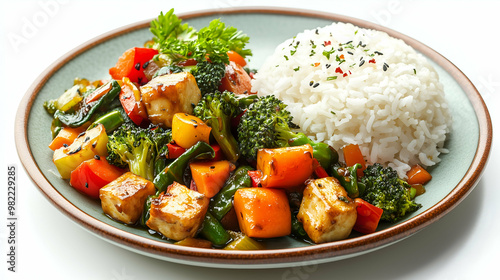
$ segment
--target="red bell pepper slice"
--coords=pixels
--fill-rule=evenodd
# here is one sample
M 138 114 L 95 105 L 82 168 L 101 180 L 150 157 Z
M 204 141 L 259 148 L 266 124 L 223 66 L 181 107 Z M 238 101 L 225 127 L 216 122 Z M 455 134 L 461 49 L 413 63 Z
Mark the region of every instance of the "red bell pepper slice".
M 210 145 L 214 150 L 215 155 L 213 159 L 211 160 L 215 161 L 218 161 L 223 159 L 224 157 L 223 153 L 219 145 L 217 144 L 210 144 Z
M 122 55 L 118 60 L 115 66 L 109 69 L 109 73 L 113 79 L 120 80 L 124 77 L 128 77 L 132 82 L 140 84 L 144 84 L 148 82 L 147 78 L 145 76 L 144 72 L 144 68 L 146 68 L 147 64 L 154 56 L 158 54 L 158 50 L 149 48 L 141 48 L 135 47 L 125 51 Z
M 172 159 L 178 158 L 180 156 L 186 151 L 186 149 L 181 147 L 178 145 L 174 143 L 168 143 L 167 145 L 168 149 L 168 153 L 167 158 Z
M 383 212 L 384 210 L 371 204 L 360 198 L 355 199 L 357 214 L 357 219 L 353 229 L 361 233 L 367 234 L 375 232 L 376 230 Z
M 181 147 L 178 145 L 174 143 L 171 143 L 167 144 L 168 149 L 168 153 L 167 158 L 169 159 L 173 159 L 177 158 L 181 155 L 186 151 L 186 149 Z M 223 158 L 223 154 L 221 149 L 219 145 L 217 144 L 212 144 L 210 145 L 214 150 L 215 155 L 212 160 L 216 161 L 224 159 Z
M 247 172 L 251 179 L 252 183 L 252 187 L 259 187 L 261 181 L 262 173 L 260 170 L 251 170 Z
M 122 82 L 121 91 L 119 95 L 119 99 L 125 111 L 128 116 L 135 124 L 139 126 L 147 121 L 148 117 L 146 109 L 141 99 L 141 95 L 139 90 L 136 85 L 132 83 L 128 77 L 123 77 Z
M 329 175 L 323 167 L 321 166 L 316 158 L 313 158 L 313 166 L 314 174 L 315 174 L 317 178 L 324 178 L 329 177 Z
M 99 190 L 123 174 L 123 170 L 115 166 L 108 163 L 104 157 L 97 157 L 92 159 L 82 162 L 75 170 L 71 172 L 70 185 L 76 189 L 92 198 L 99 199 Z

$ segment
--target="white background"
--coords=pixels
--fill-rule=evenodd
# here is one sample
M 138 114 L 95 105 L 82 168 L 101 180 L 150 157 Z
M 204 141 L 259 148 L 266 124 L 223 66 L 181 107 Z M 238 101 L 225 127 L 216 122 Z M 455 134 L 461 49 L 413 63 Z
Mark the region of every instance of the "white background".
M 495 129 L 500 127 L 499 103 L 500 77 L 498 64 L 500 1 L 398 1 L 392 0 L 370 1 L 251 1 L 231 0 L 205 1 L 72 1 L 41 0 L 37 1 L 1 1 L 1 88 L 1 156 L 0 221 L 0 265 L 0 279 L 114 279 L 121 280 L 144 279 L 301 279 L 470 279 L 480 279 L 497 275 L 500 252 L 499 224 L 500 206 L 500 188 L 497 175 L 500 154 L 498 136 L 495 141 L 489 163 L 482 179 L 474 190 L 457 208 L 440 220 L 413 236 L 396 244 L 359 257 L 325 264 L 294 268 L 259 270 L 230 270 L 194 267 L 161 261 L 140 255 L 115 246 L 90 234 L 64 216 L 42 196 L 23 170 L 15 149 L 13 134 L 15 113 L 20 100 L 36 77 L 55 60 L 80 44 L 100 34 L 131 23 L 156 17 L 158 13 L 174 7 L 178 14 L 194 10 L 248 5 L 257 6 L 282 6 L 313 9 L 351 16 L 384 25 L 417 39 L 444 55 L 466 74 L 479 90 L 489 107 Z M 18 244 L 16 273 L 7 272 L 6 174 L 9 163 L 18 166 L 17 210 L 18 220 L 17 238 Z

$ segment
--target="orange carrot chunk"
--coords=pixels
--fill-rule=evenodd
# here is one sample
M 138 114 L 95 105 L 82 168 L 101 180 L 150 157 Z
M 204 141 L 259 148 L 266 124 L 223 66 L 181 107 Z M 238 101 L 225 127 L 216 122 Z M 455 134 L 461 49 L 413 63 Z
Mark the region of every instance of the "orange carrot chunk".
M 225 160 L 220 161 L 208 161 L 194 162 L 190 163 L 190 167 L 192 175 L 193 180 L 197 187 L 197 191 L 203 194 L 207 197 L 210 198 L 216 195 L 224 185 L 224 184 L 229 177 L 231 172 L 235 169 L 235 165 Z
M 245 60 L 241 55 L 234 51 L 228 51 L 227 54 L 230 62 L 231 61 L 232 61 L 239 65 L 243 67 L 246 66 L 247 62 Z
M 287 197 L 285 191 L 280 189 L 260 188 L 244 188 L 236 191 L 234 198 L 234 208 L 236 212 L 239 226 L 241 231 L 247 236 L 257 238 L 271 238 L 289 235 L 291 232 L 291 213 Z
M 407 179 L 408 184 L 412 185 L 417 184 L 422 184 L 422 185 L 426 183 L 432 179 L 432 177 L 429 172 L 427 172 L 424 168 L 417 164 L 412 167 L 407 173 L 408 181 Z
M 54 151 L 64 146 L 65 145 L 71 145 L 78 135 L 84 131 L 85 131 L 85 129 L 81 127 L 75 128 L 67 127 L 63 127 L 57 135 L 52 141 L 49 145 L 49 148 Z
M 345 161 L 347 166 L 352 166 L 358 163 L 362 166 L 361 168 L 357 170 L 357 174 L 359 177 L 363 176 L 363 172 L 366 168 L 366 164 L 358 144 L 349 144 L 343 148 L 343 152 L 344 158 Z
M 260 149 L 257 154 L 257 170 L 262 170 L 261 186 L 266 187 L 288 188 L 298 186 L 304 183 L 313 173 L 313 149 L 311 145 L 307 144 L 306 145 L 290 147 L 270 149 Z

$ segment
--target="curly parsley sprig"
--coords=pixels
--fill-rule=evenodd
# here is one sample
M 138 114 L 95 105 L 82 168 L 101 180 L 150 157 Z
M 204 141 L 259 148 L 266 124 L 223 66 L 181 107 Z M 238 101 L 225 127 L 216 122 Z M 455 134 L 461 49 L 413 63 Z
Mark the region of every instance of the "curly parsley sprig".
M 180 61 L 190 59 L 194 59 L 200 62 L 208 59 L 213 63 L 223 62 L 228 63 L 227 51 L 232 50 L 244 57 L 253 55 L 250 49 L 245 49 L 245 45 L 249 42 L 249 37 L 232 26 L 226 27 L 226 25 L 218 19 L 211 21 L 209 25 L 197 31 L 186 23 L 182 24 L 182 20 L 175 15 L 173 8 L 165 14 L 161 13 L 157 19 L 153 20 L 150 26 L 150 30 L 154 36 L 154 48 L 158 49 L 160 53 L 167 54 L 175 61 Z

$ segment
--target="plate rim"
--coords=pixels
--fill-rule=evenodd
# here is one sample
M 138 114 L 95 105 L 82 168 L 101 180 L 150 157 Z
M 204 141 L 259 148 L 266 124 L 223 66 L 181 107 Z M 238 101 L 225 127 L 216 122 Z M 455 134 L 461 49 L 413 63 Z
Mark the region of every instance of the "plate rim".
M 228 251 L 185 247 L 147 238 L 116 228 L 93 217 L 79 209 L 57 191 L 43 174 L 35 162 L 28 140 L 28 121 L 32 106 L 38 94 L 45 84 L 57 71 L 74 58 L 97 45 L 124 34 L 148 27 L 151 19 L 137 22 L 106 32 L 74 48 L 51 64 L 36 78 L 23 97 L 16 113 L 14 134 L 17 152 L 23 166 L 32 181 L 47 199 L 61 212 L 88 231 L 112 243 L 142 254 L 174 262 L 204 266 L 238 268 L 240 264 L 247 268 L 255 268 L 289 266 L 295 263 L 313 262 L 317 263 L 331 261 L 337 258 L 345 258 L 381 248 L 406 238 L 440 219 L 458 205 L 476 186 L 488 161 L 493 138 L 492 123 L 486 104 L 477 89 L 465 74 L 449 60 L 428 46 L 408 36 L 381 25 L 352 17 L 328 12 L 278 7 L 233 7 L 220 9 L 209 9 L 177 14 L 181 18 L 185 20 L 197 17 L 236 14 L 272 14 L 319 18 L 334 21 L 348 22 L 361 27 L 383 31 L 394 37 L 401 39 L 418 51 L 424 54 L 441 67 L 456 81 L 466 94 L 471 104 L 478 122 L 479 132 L 478 145 L 471 164 L 462 178 L 448 195 L 422 213 L 399 224 L 375 233 L 340 241 L 304 247 L 264 250 L 265 251 Z

